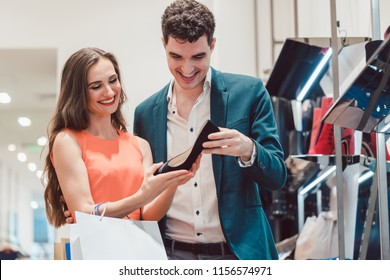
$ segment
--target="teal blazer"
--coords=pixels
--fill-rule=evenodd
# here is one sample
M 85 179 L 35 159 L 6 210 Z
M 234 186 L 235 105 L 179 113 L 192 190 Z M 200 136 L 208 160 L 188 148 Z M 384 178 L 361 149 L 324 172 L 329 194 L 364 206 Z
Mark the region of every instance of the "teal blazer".
M 281 189 L 285 183 L 287 174 L 282 147 L 279 141 L 272 105 L 269 94 L 260 79 L 243 75 L 223 73 L 212 68 L 211 95 L 211 120 L 218 126 L 237 130 L 251 138 L 255 143 L 257 150 L 257 158 L 251 167 L 241 168 L 238 163 L 237 158 L 229 156 L 212 155 L 212 161 L 217 193 L 219 214 L 224 236 L 231 249 L 238 259 L 278 259 L 274 238 L 262 205 L 259 191 L 260 187 L 272 191 Z M 167 101 L 168 85 L 148 98 L 136 107 L 134 119 L 134 133 L 148 141 L 152 150 L 154 162 L 167 161 Z M 164 218 L 162 224 L 162 233 L 164 236 Z

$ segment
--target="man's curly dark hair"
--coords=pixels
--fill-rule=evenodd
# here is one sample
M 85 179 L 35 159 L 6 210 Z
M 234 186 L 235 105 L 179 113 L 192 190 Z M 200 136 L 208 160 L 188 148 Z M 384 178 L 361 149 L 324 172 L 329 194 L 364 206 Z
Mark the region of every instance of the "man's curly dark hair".
M 167 7 L 162 16 L 162 31 L 165 44 L 167 44 L 170 36 L 180 41 L 193 43 L 206 34 L 209 46 L 211 45 L 213 38 L 215 27 L 215 22 L 213 14 L 206 6 L 194 0 L 176 0 Z

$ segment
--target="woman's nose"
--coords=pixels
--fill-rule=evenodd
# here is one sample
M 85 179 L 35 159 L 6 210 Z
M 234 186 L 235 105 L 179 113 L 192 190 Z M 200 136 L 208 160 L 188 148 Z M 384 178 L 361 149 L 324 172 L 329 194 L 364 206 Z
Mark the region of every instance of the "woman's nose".
M 112 87 L 110 86 L 112 85 L 106 85 L 107 93 L 107 94 L 111 95 L 115 95 L 115 93 Z

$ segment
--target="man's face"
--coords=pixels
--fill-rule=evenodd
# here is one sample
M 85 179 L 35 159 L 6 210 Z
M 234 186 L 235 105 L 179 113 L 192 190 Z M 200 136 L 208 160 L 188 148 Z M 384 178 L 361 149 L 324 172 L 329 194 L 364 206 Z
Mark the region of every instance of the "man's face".
M 210 47 L 208 44 L 206 34 L 193 43 L 179 41 L 169 36 L 168 43 L 164 45 L 166 52 L 168 66 L 170 71 L 174 77 L 175 81 L 175 87 L 178 87 L 179 92 L 192 91 L 200 91 L 196 93 L 202 92 L 204 80 L 210 65 L 211 54 L 214 48 L 215 42 L 215 38 L 214 38 Z

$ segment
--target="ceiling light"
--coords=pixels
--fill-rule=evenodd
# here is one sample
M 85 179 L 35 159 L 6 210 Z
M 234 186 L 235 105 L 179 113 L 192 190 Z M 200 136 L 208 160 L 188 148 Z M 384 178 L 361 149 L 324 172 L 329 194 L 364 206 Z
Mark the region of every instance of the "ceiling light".
M 47 137 L 43 136 L 39 137 L 37 140 L 37 144 L 40 146 L 45 146 L 48 140 Z
M 31 125 L 31 120 L 27 117 L 19 117 L 18 120 L 18 122 L 21 126 L 26 127 Z
M 11 97 L 7 94 L 9 93 L 1 92 L 0 93 L 0 103 L 7 104 L 5 103 L 10 103 L 11 101 Z
M 43 172 L 42 170 L 37 170 L 35 174 L 36 174 L 36 175 L 40 180 L 42 178 Z
M 17 154 L 17 159 L 21 162 L 25 162 L 27 159 L 27 155 L 24 153 L 21 152 Z
M 8 151 L 11 151 L 12 152 L 16 150 L 16 145 L 14 144 L 9 144 L 8 147 Z
M 32 201 L 31 200 L 30 205 L 32 209 L 37 209 L 38 207 L 39 206 L 37 201 Z
M 37 165 L 34 163 L 30 162 L 29 164 L 28 162 L 28 169 L 33 172 L 35 172 L 37 169 Z

